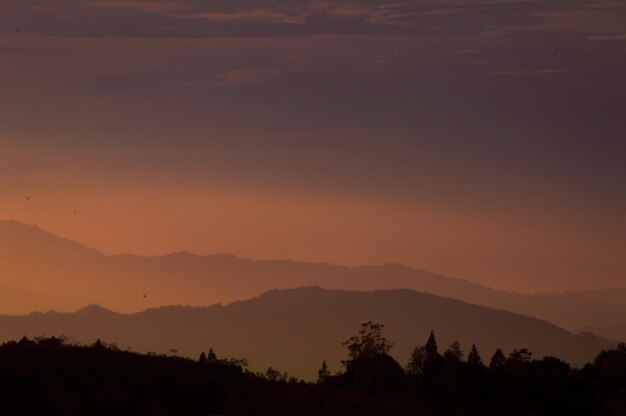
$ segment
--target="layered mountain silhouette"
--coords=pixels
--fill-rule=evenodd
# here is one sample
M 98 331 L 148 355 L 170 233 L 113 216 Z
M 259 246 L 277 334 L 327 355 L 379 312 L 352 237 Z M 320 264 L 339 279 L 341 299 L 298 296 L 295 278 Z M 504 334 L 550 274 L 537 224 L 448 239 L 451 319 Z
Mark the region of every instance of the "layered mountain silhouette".
M 18 256 L 22 254 L 28 254 L 50 258 L 63 259 L 73 259 L 95 257 L 103 256 L 97 250 L 86 247 L 78 243 L 56 236 L 41 229 L 36 226 L 31 226 L 16 221 L 9 220 L 5 221 L 0 221 L 0 255 L 5 256 Z
M 431 329 L 435 331 L 442 349 L 457 338 L 468 351 L 472 343 L 476 344 L 487 361 L 497 347 L 509 352 L 515 348 L 529 348 L 537 358 L 548 355 L 558 356 L 574 364 L 581 365 L 593 359 L 600 350 L 613 347 L 613 343 L 591 335 L 574 335 L 550 323 L 508 312 L 491 309 L 455 300 L 404 289 L 367 292 L 302 288 L 272 291 L 248 300 L 202 308 L 182 307 L 165 307 L 128 315 L 111 312 L 98 306 L 90 306 L 73 313 L 36 313 L 25 316 L 0 316 L 0 337 L 2 341 L 21 338 L 24 334 L 30 337 L 57 335 L 65 335 L 78 342 L 91 343 L 99 338 L 116 343 L 123 349 L 130 347 L 134 351 L 178 354 L 195 358 L 211 347 L 219 354 L 247 358 L 255 370 L 264 370 L 271 366 L 303 378 L 313 379 L 322 361 L 327 360 L 332 370 L 340 370 L 340 360 L 347 358 L 347 352 L 341 344 L 357 331 L 361 323 L 372 320 L 386 325 L 384 335 L 396 344 L 391 353 L 405 365 L 413 348 L 424 344 Z
M 620 324 L 601 327 L 592 327 L 582 329 L 586 332 L 590 332 L 611 340 L 618 341 L 622 341 L 626 340 L 626 321 Z
M 598 290 L 578 291 L 570 291 L 566 293 L 578 296 L 581 296 L 593 299 L 597 299 L 608 302 L 619 303 L 626 303 L 626 288 L 615 287 L 611 287 Z
M 105 256 L 97 251 L 48 233 L 38 228 L 13 221 L 0 222 L 0 268 L 2 275 L 0 282 L 0 314 L 11 314 L 50 310 L 75 310 L 87 304 L 96 303 L 120 312 L 135 312 L 151 307 L 176 304 L 199 306 L 229 302 L 252 297 L 272 289 L 318 286 L 330 289 L 365 290 L 407 288 L 547 320 L 569 329 L 594 328 L 620 324 L 626 321 L 626 303 L 603 296 L 584 293 L 542 294 L 527 295 L 493 289 L 461 279 L 452 278 L 395 264 L 376 266 L 350 267 L 289 261 L 255 261 L 226 254 L 202 256 L 184 252 L 155 257 L 128 255 Z

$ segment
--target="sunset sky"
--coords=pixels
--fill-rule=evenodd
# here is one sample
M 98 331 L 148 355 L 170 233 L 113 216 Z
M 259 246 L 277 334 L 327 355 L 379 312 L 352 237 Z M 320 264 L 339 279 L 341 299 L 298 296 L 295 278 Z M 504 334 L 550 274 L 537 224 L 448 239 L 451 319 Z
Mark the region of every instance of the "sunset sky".
M 224 0 L 190 1 L 108 0 L 96 1 L 1 0 L 0 17 L 0 218 L 27 222 L 111 254 L 123 252 L 152 255 L 184 250 L 205 254 L 225 252 L 260 259 L 284 258 L 352 265 L 397 262 L 501 288 L 523 291 L 626 286 L 626 3 L 622 0 L 426 0 L 396 1 Z

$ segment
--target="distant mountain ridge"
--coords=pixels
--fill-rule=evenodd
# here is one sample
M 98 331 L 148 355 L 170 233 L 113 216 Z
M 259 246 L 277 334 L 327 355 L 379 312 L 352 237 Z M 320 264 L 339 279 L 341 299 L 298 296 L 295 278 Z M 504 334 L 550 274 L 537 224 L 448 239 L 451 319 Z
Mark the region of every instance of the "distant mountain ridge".
M 65 258 L 69 259 L 73 258 L 94 257 L 104 256 L 103 254 L 96 250 L 64 238 L 56 236 L 33 225 L 28 225 L 12 220 L 0 221 L 0 256 L 15 255 L 24 252 L 40 256 L 54 258 Z
M 592 299 L 596 299 L 608 302 L 619 303 L 623 304 L 626 303 L 626 288 L 614 287 L 611 287 L 598 290 L 576 291 L 569 291 L 564 293 L 585 297 Z
M 24 316 L 0 316 L 0 341 L 35 336 L 65 335 L 81 343 L 93 343 L 97 338 L 116 343 L 124 349 L 130 346 L 135 351 L 165 353 L 175 350 L 178 354 L 195 358 L 210 347 L 223 356 L 247 357 L 256 370 L 265 370 L 269 365 L 297 376 L 312 379 L 323 359 L 336 371 L 347 353 L 341 343 L 358 331 L 360 323 L 371 320 L 385 324 L 384 335 L 396 344 L 391 352 L 405 365 L 412 348 L 425 342 L 430 330 L 435 330 L 442 350 L 455 339 L 460 340 L 465 351 L 474 343 L 479 347 L 484 360 L 488 360 L 497 347 L 509 352 L 515 348 L 527 347 L 539 358 L 545 355 L 556 355 L 578 366 L 590 361 L 600 350 L 612 347 L 614 343 L 589 335 L 574 335 L 550 323 L 501 310 L 496 310 L 406 289 L 363 292 L 309 288 L 270 291 L 248 300 L 201 308 L 179 306 L 163 307 L 129 315 L 120 314 L 92 305 L 73 313 L 35 313 Z
M 601 327 L 582 328 L 583 331 L 593 333 L 610 340 L 622 342 L 626 342 L 626 320 L 620 324 L 613 325 Z
M 164 305 L 179 304 L 202 306 L 250 298 L 272 289 L 318 286 L 330 289 L 365 290 L 406 288 L 548 320 L 568 329 L 591 328 L 620 324 L 626 320 L 626 303 L 608 301 L 602 298 L 575 293 L 527 295 L 493 289 L 470 282 L 396 264 L 377 266 L 346 267 L 323 263 L 306 263 L 284 260 L 257 261 L 224 254 L 200 256 L 187 252 L 174 253 L 156 257 L 135 256 L 127 254 L 108 256 L 78 244 L 54 236 L 38 228 L 11 221 L 0 223 L 0 314 L 27 313 L 34 310 L 75 310 L 84 305 L 95 303 L 123 312 L 131 312 Z

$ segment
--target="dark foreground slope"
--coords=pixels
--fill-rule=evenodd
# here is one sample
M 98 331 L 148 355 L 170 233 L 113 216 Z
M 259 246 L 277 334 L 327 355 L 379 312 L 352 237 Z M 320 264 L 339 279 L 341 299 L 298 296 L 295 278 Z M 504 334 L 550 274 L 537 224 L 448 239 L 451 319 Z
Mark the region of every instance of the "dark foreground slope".
M 517 348 L 529 348 L 537 358 L 548 355 L 558 356 L 581 367 L 603 349 L 609 348 L 615 344 L 590 335 L 574 335 L 550 323 L 504 311 L 496 310 L 410 290 L 396 290 L 364 292 L 302 288 L 268 292 L 261 296 L 223 306 L 218 305 L 206 308 L 167 307 L 130 315 L 118 314 L 93 306 L 72 314 L 50 313 L 14 317 L 0 316 L 0 341 L 38 336 L 63 335 L 84 343 L 90 343 L 99 337 L 114 342 L 124 349 L 131 347 L 133 351 L 165 353 L 175 350 L 180 356 L 195 357 L 212 346 L 218 354 L 226 352 L 231 355 L 248 358 L 253 369 L 262 370 L 272 365 L 301 378 L 311 379 L 325 359 L 333 371 L 338 369 L 340 360 L 345 359 L 345 352 L 341 345 L 361 323 L 371 320 L 385 324 L 388 337 L 395 342 L 394 355 L 403 364 L 407 362 L 412 349 L 426 339 L 431 329 L 435 330 L 443 347 L 458 339 L 466 350 L 475 343 L 485 356 L 490 356 L 498 347 L 507 352 Z
M 452 416 L 477 415 L 486 416 L 515 415 L 538 416 L 560 414 L 594 416 L 621 416 L 626 408 L 626 398 L 623 389 L 626 384 L 626 346 L 603 352 L 584 370 L 573 370 L 565 363 L 555 358 L 529 361 L 513 354 L 498 366 L 486 366 L 479 362 L 465 361 L 447 355 L 436 355 L 422 372 L 403 372 L 397 362 L 383 352 L 365 351 L 349 360 L 345 371 L 335 375 L 325 374 L 316 384 L 284 379 L 269 372 L 265 375 L 251 373 L 232 361 L 215 359 L 196 361 L 172 357 L 140 355 L 111 348 L 98 341 L 89 347 L 70 346 L 55 337 L 33 341 L 25 339 L 0 345 L 0 414 L 7 415 L 260 415 L 448 415 Z
M 243 372 L 241 367 L 224 362 L 205 364 L 174 357 L 149 356 L 113 350 L 102 346 L 80 347 L 62 345 L 55 339 L 48 339 L 38 342 L 25 340 L 0 346 L 0 414 L 5 415 L 183 415 L 284 415 L 294 414 L 336 415 L 355 414 L 373 415 L 394 414 L 411 414 L 409 405 L 401 401 L 396 403 L 347 391 L 335 393 L 313 387 L 307 384 L 271 381 Z

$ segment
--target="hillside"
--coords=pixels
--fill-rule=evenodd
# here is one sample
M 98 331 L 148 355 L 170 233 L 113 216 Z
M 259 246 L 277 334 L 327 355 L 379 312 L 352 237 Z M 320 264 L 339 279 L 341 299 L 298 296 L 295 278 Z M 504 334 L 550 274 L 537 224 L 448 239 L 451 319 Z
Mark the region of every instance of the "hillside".
M 287 415 L 300 414 L 325 415 L 365 414 L 369 415 L 392 414 L 417 414 L 403 402 L 395 403 L 383 399 L 345 391 L 332 392 L 302 383 L 289 383 L 269 380 L 243 372 L 241 368 L 226 362 L 205 364 L 173 357 L 139 355 L 108 348 L 100 343 L 89 347 L 61 344 L 57 338 L 34 341 L 23 339 L 17 342 L 0 345 L 0 413 L 8 415 L 151 415 Z
M 73 311 L 87 304 L 96 303 L 113 310 L 125 312 L 136 312 L 152 307 L 177 304 L 200 306 L 231 302 L 252 297 L 273 289 L 317 286 L 330 289 L 371 290 L 405 288 L 461 300 L 493 308 L 506 310 L 550 321 L 565 328 L 574 329 L 614 325 L 626 321 L 626 304 L 573 293 L 526 295 L 492 289 L 461 279 L 452 278 L 395 264 L 376 266 L 350 267 L 289 261 L 258 261 L 240 258 L 226 254 L 202 256 L 184 252 L 155 257 L 127 255 L 104 256 L 93 250 L 51 235 L 37 228 L 13 222 L 1 222 L 0 228 L 0 268 L 3 272 L 0 282 L 0 314 L 23 314 L 35 311 L 57 310 Z M 23 245 L 28 250 L 16 250 Z
M 626 304 L 626 288 L 616 287 L 611 287 L 598 290 L 578 291 L 572 291 L 568 293 L 578 296 L 583 296 L 589 298 L 595 299 L 599 299 L 604 301 L 618 303 Z
M 269 365 L 302 378 L 313 378 L 323 359 L 327 360 L 331 369 L 338 370 L 346 353 L 341 343 L 354 334 L 361 323 L 372 320 L 385 324 L 385 335 L 396 344 L 392 353 L 402 364 L 406 363 L 413 347 L 424 343 L 431 329 L 435 330 L 442 349 L 457 338 L 467 350 L 474 342 L 487 360 L 497 347 L 507 351 L 523 347 L 529 348 L 537 358 L 547 355 L 558 356 L 574 364 L 581 365 L 590 360 L 602 349 L 611 347 L 613 343 L 588 335 L 574 335 L 550 323 L 504 311 L 496 310 L 410 290 L 394 290 L 363 292 L 304 288 L 268 292 L 258 297 L 224 306 L 216 305 L 208 308 L 166 307 L 128 315 L 114 313 L 97 306 L 91 306 L 74 313 L 38 313 L 25 316 L 0 316 L 0 341 L 36 336 L 65 335 L 79 342 L 90 343 L 99 338 L 117 343 L 123 350 L 130 346 L 133 351 L 167 353 L 173 350 L 182 356 L 197 357 L 201 351 L 213 347 L 218 354 L 248 358 L 253 368 L 264 371 Z
M 0 221 L 0 255 L 5 256 L 16 256 L 22 254 L 27 254 L 49 258 L 66 259 L 93 258 L 103 256 L 100 252 L 64 238 L 59 237 L 45 231 L 34 225 L 28 225 L 15 221 L 10 220 L 6 221 Z
M 602 327 L 589 328 L 585 328 L 584 327 L 585 331 L 594 333 L 611 340 L 622 341 L 626 340 L 626 322 L 620 324 Z
M 364 351 L 350 359 L 345 370 L 336 374 L 322 373 L 315 383 L 308 383 L 272 370 L 262 373 L 248 371 L 243 363 L 230 359 L 219 359 L 212 355 L 193 360 L 150 354 L 146 355 L 122 351 L 99 340 L 88 346 L 81 346 L 53 337 L 32 340 L 25 338 L 0 344 L 0 413 L 14 415 L 251 415 L 437 415 L 464 416 L 468 415 L 497 416 L 503 415 L 550 416 L 555 414 L 612 416 L 625 414 L 626 400 L 623 393 L 626 347 L 622 345 L 615 349 L 602 351 L 595 362 L 582 370 L 574 369 L 558 358 L 530 359 L 513 354 L 500 365 L 485 366 L 481 362 L 460 360 L 457 356 L 432 356 L 423 370 L 405 372 L 394 359 L 379 349 Z

